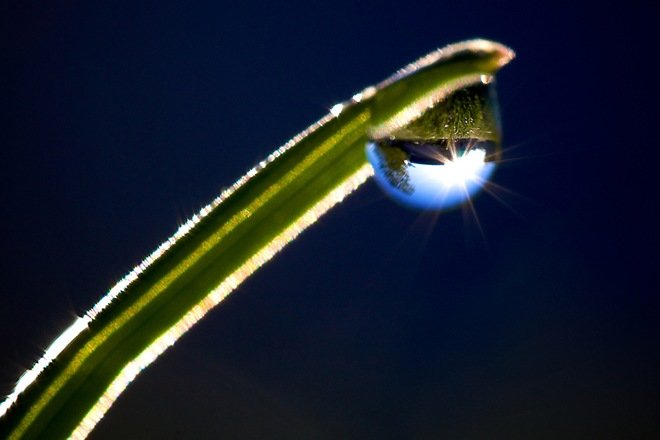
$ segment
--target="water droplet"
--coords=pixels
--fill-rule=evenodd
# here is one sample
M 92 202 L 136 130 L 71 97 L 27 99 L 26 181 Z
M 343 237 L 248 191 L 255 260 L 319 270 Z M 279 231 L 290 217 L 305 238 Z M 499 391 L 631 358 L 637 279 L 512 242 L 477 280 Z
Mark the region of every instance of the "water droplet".
M 493 173 L 499 154 L 500 128 L 493 83 L 480 82 L 453 93 L 429 109 L 416 119 L 390 133 L 388 137 L 370 141 L 366 147 L 367 157 L 374 169 L 376 181 L 388 196 L 403 205 L 419 209 L 434 210 L 449 209 L 460 205 L 479 191 Z

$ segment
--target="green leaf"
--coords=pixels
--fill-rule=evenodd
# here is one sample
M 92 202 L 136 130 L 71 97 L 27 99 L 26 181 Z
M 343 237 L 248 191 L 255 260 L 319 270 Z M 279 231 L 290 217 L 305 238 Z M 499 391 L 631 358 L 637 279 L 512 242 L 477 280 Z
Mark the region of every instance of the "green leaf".
M 365 157 L 364 146 L 369 138 L 384 136 L 403 126 L 445 96 L 494 73 L 513 58 L 513 52 L 502 45 L 484 40 L 473 40 L 452 45 L 431 53 L 401 70 L 392 77 L 355 95 L 353 99 L 333 107 L 331 113 L 278 149 L 202 210 L 113 288 L 84 317 L 80 318 L 52 344 L 44 356 L 19 382 L 16 390 L 0 407 L 0 436 L 11 438 L 47 438 L 85 437 L 132 379 L 245 279 L 318 218 L 372 175 L 372 170 Z

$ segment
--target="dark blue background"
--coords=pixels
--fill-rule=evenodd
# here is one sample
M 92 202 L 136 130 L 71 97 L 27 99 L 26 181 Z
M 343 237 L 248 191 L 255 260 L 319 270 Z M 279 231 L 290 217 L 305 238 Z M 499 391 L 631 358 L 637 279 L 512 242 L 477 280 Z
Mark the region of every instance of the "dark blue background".
M 517 50 L 518 58 L 497 77 L 509 161 L 498 169 L 493 181 L 520 195 L 501 193 L 510 208 L 484 194 L 475 201 L 484 236 L 470 215 L 459 211 L 436 216 L 403 210 L 383 197 L 372 182 L 334 210 L 251 279 L 135 381 L 100 424 L 91 438 L 652 438 L 659 428 L 660 330 L 656 275 L 658 267 L 656 132 L 658 128 L 653 12 L 641 2 L 617 6 L 526 2 L 262 2 L 112 2 L 11 2 L 0 6 L 2 68 L 0 72 L 0 392 L 8 393 L 19 374 L 34 362 L 53 337 L 222 188 L 338 102 L 438 46 L 476 36 L 498 40 Z

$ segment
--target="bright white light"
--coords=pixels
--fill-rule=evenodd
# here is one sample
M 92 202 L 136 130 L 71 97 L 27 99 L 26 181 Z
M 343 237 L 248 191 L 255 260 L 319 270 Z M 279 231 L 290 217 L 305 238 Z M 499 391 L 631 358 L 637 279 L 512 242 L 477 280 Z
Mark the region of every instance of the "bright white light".
M 496 167 L 494 162 L 486 161 L 486 151 L 481 148 L 471 148 L 462 155 L 447 160 L 443 159 L 443 163 L 414 163 L 406 160 L 402 169 L 391 170 L 390 166 L 378 153 L 378 146 L 374 143 L 369 143 L 366 148 L 367 157 L 374 167 L 375 171 L 375 179 L 384 192 L 401 204 L 414 208 L 426 210 L 442 210 L 455 207 L 467 201 L 482 188 Z M 392 175 L 399 175 L 401 184 L 392 183 Z
M 485 151 L 481 149 L 473 149 L 458 157 L 444 164 L 442 173 L 437 174 L 438 179 L 446 186 L 464 186 L 467 182 L 478 179 L 485 164 Z
M 88 327 L 91 320 L 88 316 L 79 318 L 54 340 L 51 344 L 45 351 L 43 356 L 28 370 L 19 378 L 13 391 L 0 405 L 0 417 L 4 415 L 7 411 L 16 401 L 18 397 L 61 352 L 72 342 L 75 337 Z
M 330 109 L 330 113 L 336 117 L 337 117 L 340 115 L 344 108 L 344 104 L 340 103 L 335 105 Z

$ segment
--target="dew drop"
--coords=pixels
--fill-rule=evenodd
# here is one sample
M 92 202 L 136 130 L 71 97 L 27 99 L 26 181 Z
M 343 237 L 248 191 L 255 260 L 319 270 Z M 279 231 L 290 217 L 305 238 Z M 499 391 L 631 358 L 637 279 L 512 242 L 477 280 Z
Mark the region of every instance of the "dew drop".
M 395 130 L 386 138 L 374 139 L 367 143 L 366 155 L 374 169 L 376 182 L 387 195 L 404 206 L 424 210 L 443 210 L 457 207 L 472 197 L 483 187 L 495 169 L 495 162 L 499 157 L 500 128 L 493 83 L 480 82 L 453 93 L 426 111 L 418 118 Z

